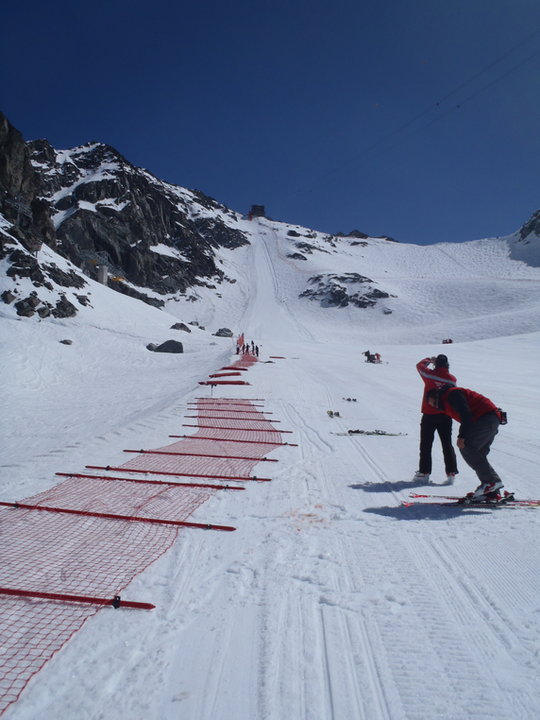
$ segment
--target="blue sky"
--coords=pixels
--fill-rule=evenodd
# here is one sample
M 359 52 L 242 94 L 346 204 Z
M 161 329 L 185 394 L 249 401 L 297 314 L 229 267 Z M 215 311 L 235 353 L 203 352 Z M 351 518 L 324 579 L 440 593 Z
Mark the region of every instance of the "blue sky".
M 59 150 L 96 139 L 114 146 L 131 162 L 170 182 L 203 191 L 236 210 L 247 211 L 251 204 L 265 204 L 269 217 L 329 232 L 360 230 L 373 235 L 387 234 L 403 242 L 461 241 L 508 234 L 519 228 L 540 205 L 540 3 L 536 0 L 337 0 L 170 1 L 110 0 L 85 4 L 64 0 L 21 2 L 0 8 L 0 61 L 2 69 L 2 110 L 27 140 L 45 137 Z

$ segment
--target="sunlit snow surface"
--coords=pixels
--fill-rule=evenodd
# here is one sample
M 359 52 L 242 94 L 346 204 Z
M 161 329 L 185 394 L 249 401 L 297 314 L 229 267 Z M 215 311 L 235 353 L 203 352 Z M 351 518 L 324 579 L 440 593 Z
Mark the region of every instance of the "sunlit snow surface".
M 508 238 L 429 246 L 400 245 L 382 240 L 342 238 L 333 245 L 322 235 L 291 238 L 288 226 L 264 220 L 244 223 L 252 245 L 220 254 L 227 275 L 237 282 L 196 289 L 195 299 L 171 299 L 163 312 L 89 281 L 91 303 L 70 320 L 19 319 L 5 303 L 0 306 L 2 337 L 2 500 L 22 499 L 54 485 L 56 471 L 81 471 L 86 464 L 113 465 L 127 461 L 123 448 L 160 447 L 182 429 L 188 401 L 211 394 L 197 382 L 234 360 L 234 341 L 212 335 L 220 326 L 243 332 L 261 346 L 261 361 L 245 374 L 252 386 L 214 390 L 214 395 L 260 398 L 297 445 L 273 452 L 272 482 L 248 485 L 243 493 L 220 493 L 199 509 L 192 519 L 235 525 L 235 534 L 183 530 L 173 548 L 128 587 L 129 597 L 155 603 L 154 612 L 100 611 L 41 672 L 4 716 L 10 720 L 45 718 L 144 720 L 332 720 L 532 719 L 539 709 L 540 581 L 538 546 L 540 509 L 456 510 L 434 506 L 401 508 L 411 491 L 461 495 L 475 487 L 475 477 L 462 461 L 455 487 L 414 486 L 410 481 L 417 467 L 421 382 L 414 365 L 423 357 L 445 352 L 460 384 L 485 394 L 508 411 L 509 424 L 501 429 L 489 457 L 509 488 L 520 497 L 540 497 L 538 411 L 540 404 L 540 269 L 509 258 Z M 313 275 L 354 273 L 368 277 L 391 297 L 370 308 L 322 308 L 318 302 L 299 298 Z M 148 352 L 147 343 L 180 338 L 186 351 L 181 356 Z M 434 445 L 434 484 L 443 483 L 442 454 Z M 304 261 L 290 258 L 298 241 L 314 246 Z M 347 429 L 383 430 L 396 436 L 347 435 Z M 363 363 L 366 349 L 382 353 L 381 365 Z M 190 334 L 169 329 L 178 320 L 192 324 Z

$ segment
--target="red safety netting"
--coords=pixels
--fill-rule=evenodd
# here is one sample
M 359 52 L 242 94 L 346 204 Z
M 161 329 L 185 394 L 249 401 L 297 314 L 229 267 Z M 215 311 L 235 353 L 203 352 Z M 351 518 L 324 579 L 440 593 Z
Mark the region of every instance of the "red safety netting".
M 204 398 L 197 401 L 196 411 L 199 423 L 211 423 L 214 427 L 211 431 L 201 429 L 190 437 L 155 450 L 138 454 L 120 467 L 124 479 L 101 479 L 74 475 L 45 491 L 20 501 L 25 504 L 74 511 L 104 513 L 150 519 L 144 522 L 62 513 L 16 507 L 0 507 L 1 546 L 0 550 L 0 714 L 17 699 L 29 680 L 100 607 L 95 605 L 57 600 L 24 598 L 1 594 L 1 589 L 109 598 L 119 595 L 133 579 L 166 551 L 177 538 L 179 527 L 153 523 L 149 520 L 183 521 L 219 490 L 214 487 L 188 487 L 169 484 L 165 475 L 161 484 L 138 482 L 125 482 L 130 478 L 146 478 L 137 469 L 157 475 L 165 473 L 221 478 L 224 487 L 229 480 L 252 477 L 255 466 L 274 448 L 282 444 L 280 435 L 263 414 L 258 403 L 246 400 Z M 201 420 L 200 416 L 215 410 L 241 410 L 237 420 L 226 420 L 228 429 L 221 429 L 222 419 Z M 216 439 L 199 437 L 210 431 Z
M 214 477 L 218 478 L 249 477 L 253 468 L 260 460 L 256 459 L 254 461 L 239 459 L 208 457 L 203 455 L 205 449 L 208 454 L 216 454 L 213 440 L 211 450 L 207 443 L 205 448 L 201 451 L 201 455 L 160 455 L 148 453 L 136 456 L 121 466 L 123 470 L 136 469 L 143 469 L 174 473 L 181 472 L 194 477 Z M 194 448 L 190 441 L 184 440 L 161 449 L 168 451 L 185 452 L 195 452 Z M 225 449 L 218 454 L 233 455 Z M 257 457 L 252 453 L 247 457 Z M 235 452 L 235 457 L 242 454 Z

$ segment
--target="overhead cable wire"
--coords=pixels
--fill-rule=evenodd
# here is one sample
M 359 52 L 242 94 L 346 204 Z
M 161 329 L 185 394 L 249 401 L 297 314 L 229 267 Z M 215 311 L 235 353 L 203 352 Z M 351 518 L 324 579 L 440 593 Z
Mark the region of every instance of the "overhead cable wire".
M 425 124 L 415 129 L 405 136 L 410 137 L 416 133 L 434 125 L 452 113 L 462 108 L 465 104 L 478 96 L 514 72 L 527 63 L 540 56 L 540 50 L 539 50 L 525 58 L 502 74 L 483 86 L 479 88 L 465 98 L 435 117 Z M 382 142 L 388 139 L 396 133 L 392 132 L 375 143 L 371 147 L 366 149 L 354 157 L 357 158 L 367 154 L 378 146 Z M 395 144 L 383 148 L 380 152 L 384 152 L 391 147 L 395 147 Z
M 371 144 L 349 158 L 357 160 L 368 155 L 392 138 L 402 133 L 414 125 L 422 118 L 440 107 L 455 94 L 466 87 L 507 58 L 519 48 L 540 33 L 540 27 L 536 29 L 522 38 L 499 56 L 448 92 L 441 98 L 432 103 L 403 124 L 386 133 Z M 459 109 L 466 103 L 473 99 L 514 72 L 527 63 L 533 60 L 540 54 L 540 50 L 525 58 L 502 74 L 498 76 L 488 83 L 475 91 L 458 103 L 452 106 L 424 125 L 407 134 L 405 137 L 409 137 L 422 130 L 435 124 L 451 113 Z M 340 170 L 336 167 L 323 176 L 328 177 Z M 393 143 L 381 149 L 381 153 L 399 144 Z M 289 198 L 293 194 L 297 195 L 302 192 L 303 188 L 299 188 L 293 193 L 289 193 Z
M 396 129 L 391 131 L 376 141 L 370 146 L 361 152 L 366 154 L 383 142 L 389 138 L 408 128 L 415 123 L 422 117 L 441 105 L 453 95 L 468 85 L 508 56 L 514 51 L 516 46 L 496 60 L 448 93 L 440 100 L 434 103 L 403 125 Z M 455 105 L 451 106 L 447 111 L 437 116 L 427 124 L 418 129 L 421 130 L 431 126 L 455 110 L 460 109 L 463 105 L 502 80 L 528 62 L 534 59 L 540 54 L 539 50 L 521 61 L 517 64 L 482 87 L 475 91 Z M 540 33 L 540 29 L 533 33 L 534 34 Z

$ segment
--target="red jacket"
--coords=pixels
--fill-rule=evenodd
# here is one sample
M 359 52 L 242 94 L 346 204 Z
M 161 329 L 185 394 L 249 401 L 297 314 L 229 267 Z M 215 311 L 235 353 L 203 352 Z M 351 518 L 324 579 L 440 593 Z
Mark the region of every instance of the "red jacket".
M 494 412 L 500 417 L 498 408 L 493 402 L 484 396 L 471 390 L 458 387 L 454 387 L 449 389 L 441 395 L 441 408 L 445 414 L 451 417 L 461 423 L 460 428 L 458 433 L 458 437 L 466 438 L 474 422 L 487 413 Z
M 445 385 L 456 385 L 457 381 L 455 376 L 450 373 L 447 368 L 442 367 L 430 369 L 429 365 L 432 359 L 428 357 L 418 362 L 416 368 L 424 382 L 424 394 L 422 400 L 421 412 L 425 414 L 444 414 L 443 411 L 437 409 L 428 404 L 425 397 L 428 390 L 435 388 L 439 388 Z

